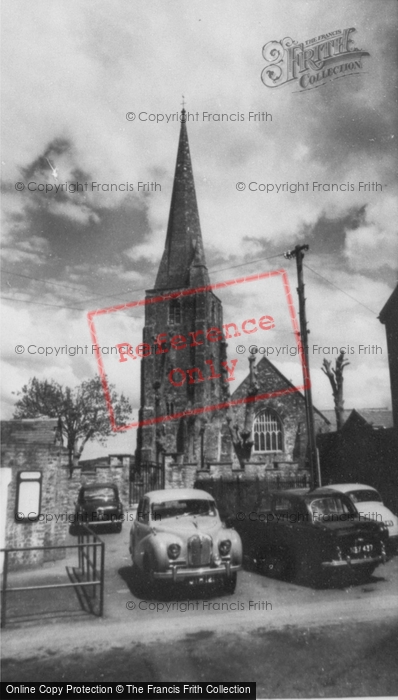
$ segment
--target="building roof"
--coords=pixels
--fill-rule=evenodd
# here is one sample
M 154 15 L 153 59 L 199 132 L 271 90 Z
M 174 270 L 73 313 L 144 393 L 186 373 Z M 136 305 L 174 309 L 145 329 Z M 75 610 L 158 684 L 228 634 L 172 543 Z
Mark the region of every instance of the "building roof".
M 100 457 L 89 459 L 83 460 L 79 460 L 77 467 L 81 468 L 86 469 L 91 469 L 103 467 L 110 467 L 110 456 L 100 456 Z
M 176 289 L 208 285 L 210 282 L 207 270 L 203 246 L 191 159 L 186 125 L 185 110 L 181 110 L 181 125 L 174 180 L 165 247 L 155 284 L 155 289 Z
M 269 367 L 280 379 L 283 386 L 283 383 L 287 389 L 292 389 L 296 390 L 292 393 L 298 393 L 304 400 L 304 396 L 301 391 L 297 390 L 296 386 L 288 379 L 282 373 L 267 357 L 263 356 L 254 369 L 258 372 L 261 368 L 261 365 Z M 236 397 L 240 392 L 244 384 L 248 386 L 246 387 L 249 388 L 250 380 L 250 372 L 246 377 L 232 394 L 232 399 L 236 398 Z M 327 412 L 321 411 L 314 406 L 313 408 L 315 413 L 317 413 L 328 425 L 330 421 L 328 417 Z
M 3 447 L 18 444 L 32 445 L 36 444 L 52 446 L 59 442 L 60 438 L 58 427 L 58 418 L 35 418 L 33 419 L 17 419 L 1 421 L 1 442 Z
M 379 315 L 379 319 L 381 323 L 385 324 L 394 313 L 398 318 L 398 283 L 397 285 L 384 306 Z
M 388 428 L 393 427 L 393 422 L 392 411 L 387 408 L 375 408 L 351 409 L 352 408 L 344 410 L 344 424 L 354 411 L 365 420 L 369 425 L 373 425 L 376 428 Z M 336 416 L 334 410 L 327 409 L 322 411 L 322 414 L 328 419 L 331 424 L 331 429 L 336 431 Z

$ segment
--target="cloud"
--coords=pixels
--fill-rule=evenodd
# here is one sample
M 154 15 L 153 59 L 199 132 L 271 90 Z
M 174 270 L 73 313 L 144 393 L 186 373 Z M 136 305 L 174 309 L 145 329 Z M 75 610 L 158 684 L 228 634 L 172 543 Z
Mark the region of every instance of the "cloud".
M 310 244 L 305 263 L 359 301 L 354 301 L 305 268 L 306 290 L 311 341 L 323 347 L 364 342 L 385 346 L 384 329 L 361 303 L 378 313 L 395 284 L 394 253 L 396 211 L 395 186 L 395 118 L 393 57 L 395 4 L 335 0 L 319 10 L 319 3 L 251 1 L 250 10 L 239 0 L 225 0 L 207 5 L 200 0 L 138 3 L 113 2 L 111 14 L 104 0 L 46 2 L 19 0 L 4 12 L 3 162 L 5 233 L 3 253 L 10 271 L 39 279 L 33 280 L 4 275 L 4 294 L 28 301 L 89 309 L 138 298 L 152 286 L 164 247 L 179 131 L 178 119 L 160 122 L 139 119 L 140 113 L 173 115 L 178 112 L 183 91 L 190 111 L 200 117 L 187 123 L 205 251 L 213 282 L 237 275 L 286 266 L 296 304 L 296 262 L 273 257 L 301 242 Z M 306 94 L 266 89 L 259 78 L 264 65 L 261 50 L 265 42 L 289 35 L 300 41 L 349 25 L 357 27 L 356 43 L 370 53 L 362 75 L 337 81 Z M 86 318 L 77 311 L 16 304 L 6 306 L 6 399 L 35 372 L 73 383 L 96 370 L 89 359 L 16 357 L 12 350 L 18 342 L 68 344 L 87 337 Z M 355 357 L 347 373 L 347 395 L 352 402 L 363 400 L 363 370 L 369 377 L 369 401 L 375 405 L 390 396 L 386 355 Z M 247 316 L 268 305 L 268 298 L 242 289 L 241 295 L 223 296 L 225 317 Z M 314 399 L 319 406 L 331 405 L 331 396 L 319 367 L 314 365 Z M 16 181 L 66 186 L 58 192 L 15 191 Z M 288 186 L 279 192 L 249 191 L 249 182 Z M 203 112 L 245 116 L 234 121 L 202 120 Z M 134 185 L 132 190 L 89 189 L 91 183 Z M 161 192 L 138 192 L 138 182 L 160 182 Z M 381 182 L 383 191 L 360 191 L 358 182 Z M 279 366 L 289 377 L 298 366 L 288 357 Z M 217 271 L 256 258 L 262 259 L 256 266 Z M 249 112 L 272 114 L 272 121 L 249 120 Z M 332 192 L 313 183 L 355 186 Z M 88 190 L 74 192 L 65 185 L 86 181 Z M 306 191 L 292 192 L 288 185 L 309 184 Z M 54 179 L 46 158 L 58 169 L 58 180 Z M 137 113 L 135 121 L 126 120 L 128 110 Z M 235 189 L 238 182 L 246 183 L 245 192 Z M 115 382 L 126 381 L 115 369 Z M 104 331 L 111 338 L 116 328 Z
M 367 206 L 364 213 L 363 224 L 355 228 L 346 230 L 346 248 L 345 253 L 351 267 L 355 270 L 372 270 L 387 266 L 396 270 L 398 265 L 397 242 L 398 200 L 392 195 L 387 195 Z

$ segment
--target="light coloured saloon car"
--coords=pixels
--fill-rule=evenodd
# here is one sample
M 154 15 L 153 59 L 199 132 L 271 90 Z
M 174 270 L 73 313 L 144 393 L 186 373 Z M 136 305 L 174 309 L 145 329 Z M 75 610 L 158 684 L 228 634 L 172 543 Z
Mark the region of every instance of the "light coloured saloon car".
M 238 571 L 241 567 L 242 557 L 242 546 L 240 537 L 234 529 L 228 527 L 221 521 L 215 501 L 209 493 L 196 489 L 170 489 L 148 492 L 140 501 L 130 534 L 130 549 L 133 565 L 142 582 L 150 585 L 156 582 L 187 582 L 192 584 L 213 583 L 220 581 L 226 593 L 234 593 Z
M 341 483 L 329 485 L 329 488 L 344 494 L 348 496 L 358 512 L 361 520 L 374 520 L 377 522 L 382 523 L 388 528 L 389 538 L 388 548 L 390 552 L 398 552 L 398 517 L 383 504 L 382 497 L 376 489 L 370 486 L 358 483 Z

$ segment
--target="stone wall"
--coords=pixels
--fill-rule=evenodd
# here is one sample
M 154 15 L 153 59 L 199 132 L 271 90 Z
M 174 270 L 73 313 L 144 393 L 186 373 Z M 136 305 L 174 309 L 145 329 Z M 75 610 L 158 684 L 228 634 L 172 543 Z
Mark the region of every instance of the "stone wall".
M 191 463 L 177 463 L 172 459 L 167 459 L 166 456 L 165 465 L 165 489 L 186 488 L 193 488 L 197 474 L 198 466 L 197 462 Z
M 98 465 L 94 467 L 95 460 L 88 466 L 74 468 L 70 473 L 67 450 L 63 447 L 57 428 L 59 423 L 54 419 L 21 419 L 1 422 L 2 446 L 2 468 L 11 468 L 11 479 L 7 491 L 7 505 L 5 539 L 5 548 L 19 548 L 19 552 L 9 552 L 8 557 L 9 569 L 36 566 L 65 557 L 65 550 L 63 546 L 75 513 L 75 505 L 80 487 L 85 484 L 112 482 L 118 487 L 121 499 L 126 510 L 129 506 L 130 457 L 116 455 L 97 461 Z M 41 498 L 39 519 L 26 521 L 21 518 L 16 520 L 18 476 L 23 471 L 36 471 L 41 473 Z M 28 551 L 20 551 L 24 547 L 49 547 Z M 61 549 L 50 549 L 59 545 Z
M 8 487 L 6 534 L 6 548 L 38 547 L 64 544 L 69 525 L 67 517 L 67 499 L 68 485 L 67 456 L 66 451 L 56 439 L 57 420 L 51 419 L 19 420 L 2 422 L 2 466 L 11 468 L 12 477 Z M 27 522 L 16 518 L 17 500 L 18 474 L 24 471 L 39 471 L 42 477 L 40 510 L 39 519 Z M 65 549 L 38 550 L 10 552 L 8 558 L 10 569 L 26 566 L 33 566 L 65 557 Z
M 111 483 L 117 486 L 121 500 L 125 509 L 129 507 L 129 489 L 130 465 L 128 461 L 124 459 L 124 463 L 118 464 L 113 463 L 86 469 L 77 466 L 73 470 L 72 478 L 68 480 L 68 511 L 73 514 L 75 509 L 75 505 L 81 486 L 90 484 L 101 483 Z

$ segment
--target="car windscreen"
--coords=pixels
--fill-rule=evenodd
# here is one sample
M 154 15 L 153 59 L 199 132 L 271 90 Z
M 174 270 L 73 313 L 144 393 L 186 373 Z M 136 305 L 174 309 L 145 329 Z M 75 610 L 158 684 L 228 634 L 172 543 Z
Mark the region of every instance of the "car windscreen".
M 372 489 L 363 489 L 359 490 L 354 490 L 347 493 L 347 494 L 351 499 L 354 503 L 361 502 L 376 502 L 374 501 L 382 502 L 382 499 L 380 495 L 376 490 Z
M 84 489 L 82 496 L 83 500 L 95 500 L 99 499 L 108 500 L 112 500 L 116 498 L 115 490 L 111 487 L 103 487 L 97 486 L 99 487 L 95 487 Z
M 343 497 L 336 495 L 329 495 L 316 498 L 308 499 L 307 503 L 314 518 L 319 518 L 319 516 L 337 516 L 349 514 L 356 515 L 356 510 L 349 500 Z
M 152 517 L 156 519 L 163 519 L 188 516 L 209 516 L 214 517 L 216 514 L 216 509 L 214 501 L 201 499 L 183 499 L 185 500 L 180 500 L 161 502 L 152 504 Z

